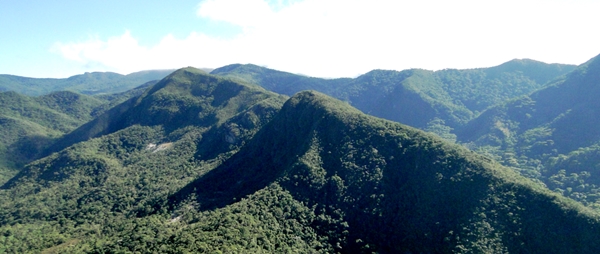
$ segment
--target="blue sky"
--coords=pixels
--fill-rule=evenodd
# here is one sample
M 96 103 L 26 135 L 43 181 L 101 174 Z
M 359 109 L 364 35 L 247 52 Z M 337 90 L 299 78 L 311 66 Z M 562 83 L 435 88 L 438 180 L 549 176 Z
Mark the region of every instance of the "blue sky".
M 470 68 L 494 66 L 515 58 L 529 58 L 550 63 L 580 64 L 600 53 L 600 37 L 597 26 L 600 22 L 600 0 L 506 0 L 502 1 L 480 0 L 434 0 L 414 1 L 392 0 L 258 0 L 110 1 L 56 1 L 0 0 L 0 73 L 34 77 L 65 77 L 89 71 L 112 71 L 125 74 L 145 69 L 171 69 L 189 66 L 214 68 L 233 63 L 252 63 L 279 70 L 319 77 L 351 77 L 376 69 L 396 69 L 420 68 L 434 70 L 448 68 Z

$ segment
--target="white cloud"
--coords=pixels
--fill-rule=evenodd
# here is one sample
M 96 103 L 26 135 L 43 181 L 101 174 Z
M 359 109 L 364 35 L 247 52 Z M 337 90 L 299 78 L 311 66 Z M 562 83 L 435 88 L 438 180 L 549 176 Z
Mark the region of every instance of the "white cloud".
M 227 54 L 213 49 L 225 47 L 230 44 L 230 42 L 208 37 L 208 36 L 194 32 L 184 39 L 178 39 L 170 35 L 166 35 L 162 40 L 152 47 L 146 47 L 139 44 L 137 39 L 133 37 L 128 30 L 123 35 L 116 37 L 112 37 L 105 41 L 96 38 L 92 38 L 84 42 L 68 43 L 56 43 L 53 48 L 54 51 L 60 53 L 65 58 L 76 61 L 84 65 L 98 65 L 103 66 L 105 70 L 127 73 L 141 70 L 152 69 L 162 69 L 177 68 L 185 66 L 198 66 L 203 67 L 202 63 L 210 64 L 223 65 L 231 63 L 234 59 Z
M 273 12 L 268 4 L 261 0 L 207 0 L 200 3 L 197 11 L 197 15 L 204 18 L 208 18 L 214 20 L 223 21 L 244 27 L 253 27 L 260 26 L 272 19 Z
M 253 63 L 291 72 L 323 77 L 353 76 L 376 68 L 391 69 L 422 68 L 429 69 L 486 67 L 496 65 L 514 58 L 531 58 L 542 61 L 579 64 L 599 53 L 600 36 L 596 35 L 594 25 L 600 23 L 600 16 L 593 13 L 600 8 L 600 3 L 586 0 L 574 1 L 553 0 L 505 1 L 487 1 L 465 0 L 449 1 L 435 0 L 417 1 L 309 0 L 284 3 L 258 0 L 206 0 L 199 4 L 196 14 L 201 18 L 228 23 L 241 27 L 243 32 L 234 38 L 222 39 L 211 37 L 199 32 L 192 32 L 188 37 L 179 39 L 168 34 L 154 46 L 144 47 L 127 31 L 123 35 L 103 40 L 96 38 L 80 43 L 57 43 L 56 48 L 66 58 L 85 63 L 97 63 L 122 72 L 129 72 L 143 69 L 176 68 L 184 66 L 217 67 L 232 63 Z

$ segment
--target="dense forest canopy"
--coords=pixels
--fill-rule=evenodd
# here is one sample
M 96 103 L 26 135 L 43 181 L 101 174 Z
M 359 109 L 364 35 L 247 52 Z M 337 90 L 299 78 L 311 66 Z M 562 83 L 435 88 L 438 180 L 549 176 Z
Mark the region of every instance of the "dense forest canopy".
M 63 80 L 33 80 L 0 75 L 0 89 L 14 90 L 0 93 L 0 253 L 154 252 L 159 253 L 205 252 L 280 253 L 526 253 L 598 253 L 600 228 L 598 167 L 600 134 L 593 128 L 598 120 L 596 97 L 600 78 L 600 56 L 580 66 L 547 64 L 531 60 L 515 60 L 490 68 L 432 71 L 416 69 L 400 71 L 374 70 L 355 78 L 319 79 L 277 71 L 253 65 L 230 65 L 207 72 L 190 67 L 167 73 L 145 72 L 125 76 L 111 73 L 90 73 Z M 29 92 L 21 90 L 24 83 L 32 81 Z
M 454 128 L 461 126 L 475 117 L 486 108 L 512 98 L 528 94 L 544 86 L 550 81 L 575 69 L 574 65 L 549 64 L 527 59 L 516 59 L 495 67 L 463 70 L 452 69 L 436 71 L 414 69 L 402 71 L 374 70 L 353 79 L 318 79 L 269 69 L 250 64 L 246 65 L 234 64 L 213 70 L 211 74 L 235 78 L 259 85 L 269 90 L 290 96 L 302 90 L 315 90 L 347 102 L 366 113 L 420 128 L 425 128 L 427 124 L 438 119 L 443 120 L 445 125 Z
M 492 156 L 506 165 L 513 166 L 528 176 L 542 181 L 550 188 L 591 206 L 598 207 L 598 173 L 594 154 L 600 141 L 600 132 L 595 128 L 600 122 L 599 106 L 597 98 L 600 93 L 600 57 L 593 58 L 565 76 L 550 83 L 544 88 L 527 95 L 503 103 L 489 109 L 460 129 L 456 133 L 460 141 L 470 147 Z

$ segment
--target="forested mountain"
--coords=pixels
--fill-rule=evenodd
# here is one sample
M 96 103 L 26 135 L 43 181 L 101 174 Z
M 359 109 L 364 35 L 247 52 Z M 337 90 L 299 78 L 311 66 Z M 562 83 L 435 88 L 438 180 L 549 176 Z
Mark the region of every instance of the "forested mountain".
M 92 120 L 106 111 L 132 97 L 140 95 L 146 89 L 158 81 L 151 81 L 143 85 L 125 92 L 115 94 L 90 96 L 68 91 L 60 91 L 36 97 L 25 96 L 12 91 L 0 93 L 0 141 L 0 185 L 10 178 L 20 168 L 25 164 L 43 155 L 45 150 L 63 135 Z
M 278 93 L 290 96 L 298 92 L 306 90 L 313 90 L 320 91 L 327 94 L 332 94 L 353 79 L 348 78 L 332 79 L 326 79 L 310 77 L 270 69 L 251 64 L 233 64 L 218 68 L 210 72 L 210 74 L 238 79 L 242 81 L 254 84 L 259 85 L 268 90 Z
M 62 138 L 52 149 L 55 153 L 26 165 L 20 173 L 0 188 L 0 252 L 148 252 L 171 253 L 194 252 L 300 253 L 363 252 L 397 253 L 488 252 L 598 253 L 600 246 L 596 238 L 600 231 L 600 220 L 596 212 L 550 191 L 491 160 L 414 128 L 363 114 L 346 103 L 316 92 L 302 92 L 290 98 L 232 79 L 209 75 L 191 67 L 177 71 Z
M 250 89 L 227 79 L 219 79 L 213 76 L 204 75 L 202 70 L 191 68 L 186 68 L 173 73 L 149 88 L 140 97 L 134 97 L 112 108 L 102 115 L 63 137 L 54 144 L 50 151 L 58 151 L 80 141 L 103 135 L 137 124 L 152 126 L 161 125 L 170 131 L 190 125 L 195 126 L 207 126 L 221 123 L 235 114 L 242 108 L 254 103 L 268 94 L 264 89 L 257 87 Z M 239 97 L 230 99 L 234 95 Z
M 0 92 L 0 141 L 0 183 L 4 183 L 15 171 L 26 163 L 38 157 L 43 149 L 60 136 L 71 131 L 100 114 L 104 104 L 109 102 L 84 95 L 63 91 L 37 97 L 32 97 L 21 95 L 15 92 Z
M 449 127 L 454 128 L 463 125 L 488 107 L 512 98 L 527 94 L 541 87 L 549 81 L 574 69 L 573 65 L 548 64 L 526 59 L 524 60 L 514 60 L 495 67 L 465 70 L 452 70 L 430 71 L 417 69 L 400 71 L 375 70 L 353 79 L 336 79 L 330 80 L 305 77 L 252 65 L 231 65 L 216 69 L 211 74 L 238 78 L 264 87 L 275 92 L 291 95 L 297 92 L 308 89 L 316 90 L 347 102 L 366 113 L 420 128 L 434 130 L 443 130 Z
M 575 239 L 591 239 L 599 233 L 596 215 L 588 214 L 582 207 L 557 196 L 491 161 L 486 160 L 465 149 L 445 143 L 434 137 L 412 128 L 365 115 L 342 103 L 315 92 L 303 92 L 291 98 L 269 124 L 235 155 L 218 167 L 187 186 L 175 196 L 184 198 L 187 193 L 195 193 L 199 203 L 209 208 L 225 206 L 246 195 L 275 184 L 287 191 L 296 199 L 314 209 L 316 220 L 312 222 L 316 232 L 327 236 L 330 243 L 338 251 L 378 251 L 388 253 L 419 252 L 539 252 L 588 251 L 599 246 L 576 243 Z M 554 237 L 551 245 L 544 237 L 558 232 L 575 232 L 578 236 L 558 233 L 562 237 Z M 576 218 L 571 225 L 559 223 L 572 215 Z
M 594 127 L 600 125 L 600 103 L 597 99 L 600 95 L 600 58 L 598 55 L 561 79 L 555 81 L 547 87 L 527 95 L 489 109 L 457 132 L 460 141 L 468 144 L 472 147 L 496 156 L 505 163 L 525 170 L 528 175 L 536 177 L 545 182 L 548 186 L 576 199 L 591 204 L 600 202 L 598 194 L 600 188 L 599 173 L 597 167 L 597 146 L 600 141 L 600 130 Z
M 173 193 L 198 176 L 211 169 L 234 152 L 278 111 L 286 97 L 268 92 L 261 88 L 243 85 L 228 80 L 206 75 L 196 69 L 183 69 L 174 73 L 153 86 L 142 95 L 125 102 L 91 122 L 79 128 L 75 133 L 84 133 L 83 139 L 67 135 L 61 143 L 83 141 L 28 165 L 15 177 L 3 185 L 0 191 L 0 232 L 0 251 L 13 252 L 39 251 L 63 243 L 65 247 L 82 242 L 71 250 L 75 252 L 90 251 L 97 247 L 121 242 L 101 236 L 113 236 L 138 222 L 137 217 L 150 213 Z
M 109 72 L 94 72 L 77 75 L 63 79 L 41 78 L 32 78 L 10 75 L 0 74 L 0 91 L 14 91 L 24 95 L 35 96 L 43 95 L 58 91 L 63 91 L 67 90 L 89 95 L 102 94 L 118 93 L 127 91 L 150 81 L 162 79 L 174 70 L 151 70 L 138 72 L 125 75 Z

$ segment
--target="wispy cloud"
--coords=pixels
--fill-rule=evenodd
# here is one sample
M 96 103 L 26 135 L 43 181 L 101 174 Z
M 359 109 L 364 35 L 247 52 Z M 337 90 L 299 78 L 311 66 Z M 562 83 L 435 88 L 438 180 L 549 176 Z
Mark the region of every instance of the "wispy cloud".
M 214 20 L 223 21 L 248 28 L 251 27 L 259 27 L 265 25 L 269 22 L 272 21 L 274 13 L 268 3 L 262 0 L 207 0 L 200 3 L 197 12 L 198 17 L 207 18 Z
M 83 42 L 57 43 L 53 46 L 53 50 L 66 58 L 80 63 L 84 65 L 97 65 L 104 66 L 107 70 L 127 73 L 147 69 L 159 69 L 178 68 L 184 66 L 197 66 L 205 63 L 223 65 L 230 63 L 233 58 L 219 54 L 218 48 L 225 47 L 231 42 L 224 41 L 201 34 L 193 32 L 185 38 L 178 39 L 171 35 L 167 35 L 152 47 L 141 46 L 138 41 L 128 30 L 123 35 L 109 38 L 105 41 L 95 37 Z
M 585 0 L 574 3 L 560 0 L 544 1 L 481 1 L 469 0 L 447 1 L 438 0 L 412 1 L 313 0 L 282 2 L 266 2 L 262 0 L 207 0 L 200 3 L 195 11 L 199 18 L 228 23 L 244 28 L 239 35 L 228 39 L 211 37 L 201 32 L 192 32 L 185 38 L 176 38 L 168 34 L 159 42 L 149 47 L 141 46 L 135 38 L 135 31 L 103 40 L 95 37 L 83 42 L 57 43 L 55 47 L 64 57 L 84 64 L 94 62 L 122 72 L 159 68 L 175 68 L 184 66 L 217 67 L 232 63 L 255 63 L 282 70 L 324 77 L 353 76 L 375 68 L 394 69 L 419 68 L 431 69 L 480 67 L 495 65 L 514 58 L 529 58 L 549 62 L 581 63 L 596 54 L 600 39 L 590 28 L 590 24 L 598 24 L 600 19 L 594 12 L 600 4 Z

